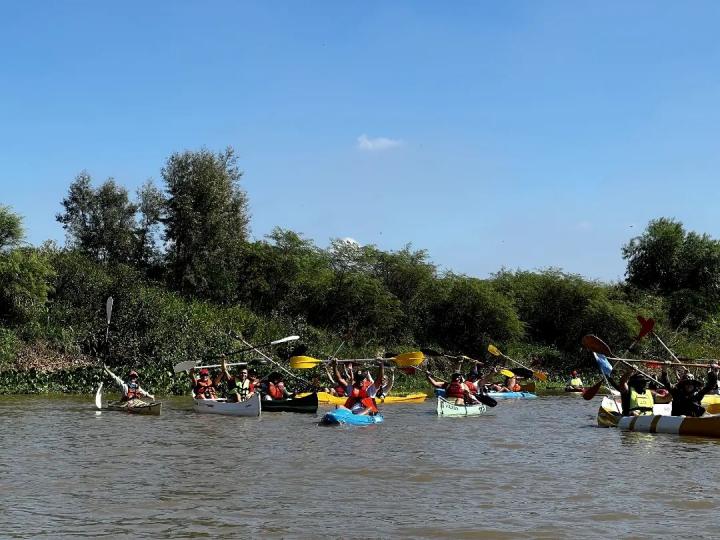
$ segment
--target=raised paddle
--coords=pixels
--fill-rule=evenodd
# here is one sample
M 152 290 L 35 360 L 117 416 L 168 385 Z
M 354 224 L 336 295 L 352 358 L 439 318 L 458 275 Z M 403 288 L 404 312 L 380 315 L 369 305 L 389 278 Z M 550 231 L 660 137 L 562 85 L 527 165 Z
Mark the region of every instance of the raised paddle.
M 582 390 L 582 395 L 583 399 L 588 400 L 588 401 L 593 399 L 600 389 L 604 381 L 601 378 L 599 381 L 590 387 L 586 388 Z
M 647 364 L 657 368 L 658 367 L 679 366 L 686 367 L 709 368 L 714 367 L 716 364 L 694 363 L 681 362 L 677 363 L 665 361 L 637 359 L 629 359 L 610 357 L 608 359 L 629 363 L 638 363 Z
M 502 353 L 496 346 L 490 344 L 488 347 L 488 352 L 493 355 L 498 357 L 502 357 L 527 370 L 532 372 L 532 375 L 542 381 L 546 381 L 548 377 L 546 373 L 532 370 L 526 366 Z
M 95 398 L 95 405 L 97 409 L 102 409 L 102 391 L 103 383 L 101 382 L 96 393 Z
M 204 357 L 204 359 L 222 358 L 224 356 L 234 355 L 255 350 L 258 348 L 272 346 L 291 341 L 298 340 L 299 336 L 292 335 L 294 336 L 289 336 L 276 340 L 256 346 L 252 346 L 230 352 L 224 355 L 217 355 Z M 194 368 L 200 360 L 188 360 L 176 364 L 173 369 L 176 374 Z
M 592 352 L 602 355 L 606 359 L 611 358 L 620 362 L 636 370 L 649 379 L 658 384 L 662 384 L 662 383 L 650 375 L 638 369 L 630 363 L 624 361 L 624 359 L 614 357 L 610 347 L 602 340 L 596 336 L 592 335 L 587 335 L 582 338 L 581 342 L 583 346 Z
M 413 352 L 403 353 L 391 358 L 383 359 L 384 360 L 390 360 L 394 361 L 397 367 L 402 368 L 417 367 L 426 359 L 421 351 L 415 351 Z M 323 360 L 307 356 L 295 356 L 290 358 L 290 367 L 294 369 L 310 369 L 316 367 L 321 364 L 330 363 L 330 360 Z M 373 358 L 367 358 L 365 359 L 355 359 L 339 360 L 339 362 L 366 363 L 371 362 L 375 362 L 379 359 Z

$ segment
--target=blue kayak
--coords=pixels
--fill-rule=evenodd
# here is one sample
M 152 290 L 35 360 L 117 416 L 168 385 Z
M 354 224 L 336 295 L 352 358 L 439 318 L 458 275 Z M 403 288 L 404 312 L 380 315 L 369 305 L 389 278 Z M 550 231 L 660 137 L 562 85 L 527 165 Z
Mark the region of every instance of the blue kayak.
M 533 399 L 538 398 L 536 394 L 528 392 L 489 392 L 484 394 L 489 397 L 495 399 Z M 445 390 L 443 389 L 436 388 L 435 391 L 436 396 L 441 397 L 445 397 Z
M 365 415 L 353 414 L 350 410 L 343 408 L 339 408 L 325 414 L 321 419 L 320 424 L 325 425 L 338 425 L 342 424 L 361 425 L 366 425 L 375 424 L 383 422 L 383 414 L 369 415 Z

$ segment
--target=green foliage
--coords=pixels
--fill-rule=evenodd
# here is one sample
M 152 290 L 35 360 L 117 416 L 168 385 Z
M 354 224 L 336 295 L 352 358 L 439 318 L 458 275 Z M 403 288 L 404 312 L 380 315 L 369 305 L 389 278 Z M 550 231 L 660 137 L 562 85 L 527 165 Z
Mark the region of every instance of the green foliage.
M 12 330 L 0 326 L 0 371 L 7 365 L 12 363 L 20 349 L 20 341 L 16 334 Z
M 216 154 L 206 150 L 173 154 L 168 160 L 162 172 L 166 185 L 168 197 L 166 205 L 165 236 L 169 244 L 168 252 L 170 273 L 173 285 L 183 292 L 226 302 L 234 298 L 237 287 L 235 265 L 241 255 L 248 228 L 247 195 L 238 187 L 241 176 L 233 150 L 229 147 L 226 151 Z
M 4 251 L 19 244 L 24 238 L 24 234 L 21 217 L 13 212 L 9 207 L 0 205 L 0 251 Z
M 51 286 L 50 281 L 54 273 L 45 256 L 33 249 L 17 249 L 7 253 L 0 254 L 0 320 L 7 324 L 13 325 L 37 322 L 45 312 L 45 307 Z

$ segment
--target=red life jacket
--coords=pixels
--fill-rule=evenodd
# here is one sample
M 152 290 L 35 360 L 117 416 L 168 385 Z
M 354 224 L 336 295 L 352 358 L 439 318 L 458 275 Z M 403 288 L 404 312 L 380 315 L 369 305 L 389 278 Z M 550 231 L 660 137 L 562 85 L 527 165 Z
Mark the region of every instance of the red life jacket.
M 268 383 L 268 393 L 273 400 L 281 400 L 285 398 L 284 387 L 283 383 L 273 384 L 275 383 Z
M 378 411 L 374 399 L 369 396 L 365 388 L 359 389 L 353 388 L 351 393 L 344 405 L 347 408 L 352 410 L 353 406 L 359 403 L 365 408 L 369 408 L 371 412 L 377 413 Z
M 208 378 L 207 380 L 198 379 L 193 389 L 193 393 L 197 399 L 216 399 L 216 390 L 214 384 L 212 380 Z
M 471 381 L 465 381 L 465 385 L 467 386 L 468 390 L 471 394 L 476 394 L 478 393 L 478 389 L 477 384 Z
M 137 384 L 131 385 L 133 384 L 127 384 L 127 392 L 125 396 L 123 396 L 123 401 L 130 401 L 137 398 L 140 398 L 139 385 Z
M 465 391 L 462 386 L 462 384 L 458 381 L 454 381 L 449 384 L 446 390 L 446 396 L 453 398 L 465 398 Z

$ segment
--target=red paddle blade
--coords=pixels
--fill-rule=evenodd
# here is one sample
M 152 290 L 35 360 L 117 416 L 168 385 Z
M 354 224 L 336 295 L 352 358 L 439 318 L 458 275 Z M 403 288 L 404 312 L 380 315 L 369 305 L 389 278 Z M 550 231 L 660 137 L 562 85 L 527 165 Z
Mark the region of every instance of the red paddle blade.
M 648 368 L 653 369 L 660 369 L 662 366 L 663 365 L 658 362 L 649 362 L 646 364 Z
M 581 342 L 584 347 L 591 351 L 608 356 L 612 356 L 612 352 L 608 345 L 596 336 L 592 335 L 587 335 L 582 338 Z
M 636 339 L 638 341 L 648 334 L 653 330 L 655 323 L 653 318 L 646 319 L 638 314 L 637 319 L 641 326 L 640 331 Z
M 583 390 L 582 395 L 583 399 L 588 400 L 592 400 L 598 392 L 604 381 L 600 380 L 592 386 Z

